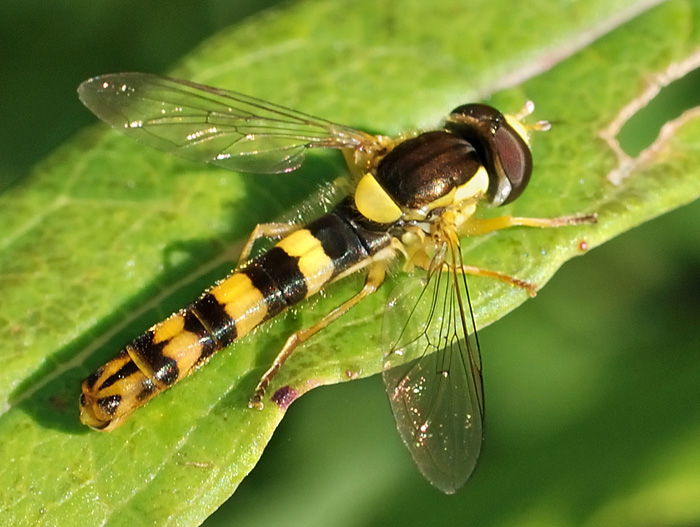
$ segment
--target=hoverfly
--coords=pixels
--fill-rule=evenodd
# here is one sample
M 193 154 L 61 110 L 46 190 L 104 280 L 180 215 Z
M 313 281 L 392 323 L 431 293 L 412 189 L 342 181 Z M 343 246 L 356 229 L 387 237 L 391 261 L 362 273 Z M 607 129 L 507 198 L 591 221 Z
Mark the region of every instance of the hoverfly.
M 206 362 L 217 351 L 335 281 L 357 271 L 365 274 L 364 288 L 313 325 L 292 334 L 253 392 L 250 407 L 261 407 L 269 384 L 293 350 L 379 288 L 391 263 L 402 256 L 405 271 L 417 268 L 426 272 L 420 288 L 404 289 L 388 306 L 383 339 L 386 346 L 384 381 L 400 434 L 424 476 L 439 489 L 450 494 L 462 486 L 474 470 L 481 446 L 484 408 L 480 353 L 465 275 L 472 274 L 500 279 L 534 294 L 536 286 L 511 276 L 463 264 L 459 236 L 473 236 L 513 226 L 556 227 L 595 221 L 595 214 L 544 219 L 504 216 L 485 220 L 472 217 L 478 202 L 496 206 L 512 202 L 525 188 L 533 171 L 528 132 L 548 128 L 548 123 L 524 124 L 523 118 L 534 109 L 531 102 L 518 115 L 505 115 L 485 104 L 466 104 L 453 109 L 439 129 L 398 138 L 373 135 L 242 94 L 149 74 L 122 73 L 96 77 L 81 84 L 78 91 L 81 101 L 108 125 L 156 149 L 237 171 L 260 173 L 291 172 L 300 166 L 310 148 L 342 149 L 354 180 L 354 191 L 340 200 L 333 209 L 305 225 L 272 223 L 258 225 L 243 248 L 242 265 L 188 306 L 147 330 L 83 381 L 79 407 L 82 423 L 99 430 L 113 430 L 138 408 Z M 272 248 L 248 261 L 253 242 L 262 236 L 279 240 Z

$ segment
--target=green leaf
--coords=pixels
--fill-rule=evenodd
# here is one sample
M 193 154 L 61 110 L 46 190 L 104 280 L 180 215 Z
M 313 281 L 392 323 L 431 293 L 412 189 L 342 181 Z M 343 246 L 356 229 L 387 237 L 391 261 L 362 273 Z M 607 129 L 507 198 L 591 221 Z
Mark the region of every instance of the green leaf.
M 0 195 L 0 280 L 6 349 L 0 383 L 5 410 L 0 420 L 0 452 L 5 490 L 0 498 L 0 520 L 7 525 L 198 525 L 228 497 L 255 464 L 284 412 L 269 405 L 260 413 L 245 405 L 258 379 L 292 330 L 308 326 L 360 287 L 360 276 L 330 287 L 326 295 L 263 328 L 215 357 L 208 366 L 144 408 L 114 434 L 100 434 L 85 429 L 76 418 L 79 380 L 147 327 L 188 302 L 235 263 L 236 254 L 254 224 L 289 213 L 323 182 L 343 173 L 342 160 L 330 154 L 314 156 L 298 173 L 282 176 L 241 176 L 167 157 L 96 125 L 68 143 L 38 167 L 29 179 Z M 621 161 L 601 136 L 624 108 L 642 95 L 652 77 L 693 61 L 700 38 L 695 30 L 698 14 L 694 3 L 670 2 L 642 14 L 653 2 L 587 2 L 533 5 L 513 16 L 511 4 L 443 2 L 437 6 L 405 0 L 399 3 L 356 2 L 351 6 L 317 1 L 300 3 L 259 16 L 211 39 L 178 67 L 174 75 L 248 93 L 355 127 L 388 133 L 437 125 L 446 112 L 463 102 L 484 98 L 505 111 L 516 111 L 527 98 L 537 102 L 536 117 L 554 122 L 553 130 L 534 139 L 535 171 L 530 188 L 514 205 L 496 212 L 540 217 L 598 211 L 598 225 L 552 230 L 515 229 L 464 242 L 469 263 L 505 272 L 543 285 L 564 261 L 593 247 L 642 222 L 696 198 L 700 192 L 697 148 L 700 125 L 692 113 L 674 123 L 652 149 L 622 164 L 624 179 L 613 173 Z M 386 297 L 400 276 L 304 347 L 285 366 L 271 389 L 289 384 L 301 393 L 315 386 L 371 375 L 381 370 L 381 351 L 376 340 Z M 527 299 L 525 293 L 494 281 L 470 280 L 478 326 L 490 324 Z

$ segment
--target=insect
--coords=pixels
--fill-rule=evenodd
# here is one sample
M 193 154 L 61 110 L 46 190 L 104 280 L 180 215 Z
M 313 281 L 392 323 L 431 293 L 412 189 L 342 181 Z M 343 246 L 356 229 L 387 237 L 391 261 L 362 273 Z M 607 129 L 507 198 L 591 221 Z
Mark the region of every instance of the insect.
M 350 168 L 354 189 L 329 211 L 306 225 L 275 223 L 257 225 L 243 249 L 240 266 L 187 307 L 149 329 L 83 381 L 79 407 L 82 423 L 99 430 L 114 430 L 137 409 L 206 362 L 217 351 L 338 279 L 363 271 L 366 280 L 362 289 L 311 326 L 293 333 L 254 389 L 249 406 L 262 407 L 272 379 L 296 348 L 380 287 L 392 262 L 403 258 L 403 270 L 423 269 L 424 278 L 401 290 L 388 306 L 382 340 L 386 347 L 384 381 L 400 434 L 425 478 L 448 494 L 462 487 L 474 469 L 481 448 L 484 407 L 480 352 L 465 274 L 494 277 L 534 294 L 536 286 L 517 278 L 464 264 L 459 237 L 474 236 L 514 226 L 553 227 L 595 222 L 595 214 L 554 218 L 499 217 L 479 220 L 472 216 L 478 203 L 499 206 L 515 200 L 527 186 L 533 168 L 528 132 L 547 129 L 549 123 L 523 124 L 534 105 L 530 103 L 517 115 L 505 115 L 485 104 L 465 104 L 451 111 L 440 129 L 393 138 L 370 134 L 235 92 L 149 74 L 121 73 L 96 77 L 81 84 L 78 91 L 82 102 L 107 124 L 147 145 L 193 160 L 212 163 L 232 170 L 259 173 L 284 173 L 298 169 L 310 148 L 341 148 Z M 270 250 L 249 260 L 253 243 L 262 236 L 279 240 Z

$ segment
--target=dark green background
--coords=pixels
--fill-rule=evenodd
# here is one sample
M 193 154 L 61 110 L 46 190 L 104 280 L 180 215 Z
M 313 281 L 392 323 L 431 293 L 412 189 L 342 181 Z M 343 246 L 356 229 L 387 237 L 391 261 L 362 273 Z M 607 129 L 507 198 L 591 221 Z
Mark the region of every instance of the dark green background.
M 462 525 L 507 524 L 555 502 L 557 517 L 568 516 L 571 525 L 584 525 L 599 508 L 665 477 L 663 465 L 655 475 L 648 470 L 656 456 L 700 425 L 697 377 L 700 343 L 700 246 L 696 229 L 700 222 L 700 203 L 695 203 L 634 230 L 566 265 L 537 297 L 480 334 L 484 358 L 488 422 L 481 466 L 464 491 L 454 497 L 442 496 L 421 479 L 396 435 L 379 377 L 315 390 L 293 405 L 253 474 L 206 525 Z M 256 1 L 156 2 L 34 2 L 6 0 L 0 6 L 0 134 L 0 188 L 19 183 L 33 165 L 94 117 L 79 104 L 74 90 L 81 81 L 96 74 L 129 70 L 165 72 L 183 55 L 215 31 L 254 14 L 262 4 Z M 678 91 L 697 94 L 695 81 Z M 658 114 L 671 111 L 668 102 L 659 104 Z M 649 137 L 649 133 L 630 129 L 631 136 Z M 691 484 L 700 487 L 700 470 Z

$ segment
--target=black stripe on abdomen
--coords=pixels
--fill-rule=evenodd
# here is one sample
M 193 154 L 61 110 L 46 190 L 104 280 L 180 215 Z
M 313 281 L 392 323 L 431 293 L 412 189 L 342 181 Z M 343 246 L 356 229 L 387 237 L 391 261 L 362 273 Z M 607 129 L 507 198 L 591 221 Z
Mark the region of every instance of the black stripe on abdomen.
M 218 349 L 225 347 L 234 341 L 238 336 L 235 320 L 226 312 L 225 305 L 219 302 L 210 292 L 206 292 L 188 308 L 194 313 L 211 335 L 216 344 Z
M 309 224 L 306 228 L 320 243 L 325 253 L 331 260 L 334 267 L 333 277 L 337 276 L 362 261 L 369 257 L 357 234 L 352 226 L 338 215 L 332 212 L 321 217 Z
M 279 247 L 275 246 L 251 262 L 242 272 L 248 275 L 266 299 L 276 299 L 276 291 L 280 292 L 287 307 L 296 304 L 305 298 L 307 294 L 307 288 L 305 278 L 298 265 L 299 258 L 291 256 Z M 262 270 L 267 277 L 267 281 L 254 271 L 250 273 L 251 268 Z M 250 275 L 254 273 L 259 282 Z M 272 311 L 268 302 L 268 312 Z M 258 283 L 263 286 L 258 287 Z

